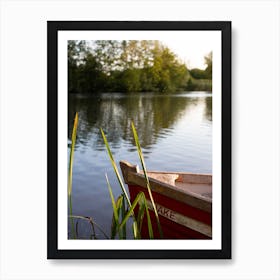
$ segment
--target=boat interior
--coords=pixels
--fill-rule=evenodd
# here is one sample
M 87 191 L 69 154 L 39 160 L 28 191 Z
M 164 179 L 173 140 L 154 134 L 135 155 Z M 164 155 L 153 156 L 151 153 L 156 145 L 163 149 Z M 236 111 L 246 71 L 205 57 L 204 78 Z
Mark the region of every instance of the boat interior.
M 149 177 L 165 183 L 173 186 L 181 190 L 201 196 L 207 198 L 212 199 L 212 176 L 210 175 L 199 174 L 173 173 L 147 172 Z

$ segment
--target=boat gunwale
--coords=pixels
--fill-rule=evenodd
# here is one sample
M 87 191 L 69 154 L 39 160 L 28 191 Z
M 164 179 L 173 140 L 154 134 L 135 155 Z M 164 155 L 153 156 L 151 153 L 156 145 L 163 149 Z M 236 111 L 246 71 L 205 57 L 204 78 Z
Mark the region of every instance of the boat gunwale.
M 148 176 L 150 184 L 151 190 L 159 194 L 166 196 L 170 198 L 184 203 L 207 212 L 210 213 L 212 212 L 212 199 L 200 195 L 186 190 L 183 190 L 177 187 L 167 183 Z M 133 165 L 125 161 L 121 161 L 120 164 L 124 179 L 126 184 L 133 186 L 133 185 L 142 187 L 146 189 L 147 188 L 146 183 L 146 179 L 143 173 L 142 175 L 137 165 Z M 193 173 L 181 172 L 168 172 L 148 171 L 147 173 L 167 174 L 186 175 L 194 175 Z M 194 174 L 197 175 L 205 175 L 203 174 Z M 204 174 L 209 176 L 209 174 Z

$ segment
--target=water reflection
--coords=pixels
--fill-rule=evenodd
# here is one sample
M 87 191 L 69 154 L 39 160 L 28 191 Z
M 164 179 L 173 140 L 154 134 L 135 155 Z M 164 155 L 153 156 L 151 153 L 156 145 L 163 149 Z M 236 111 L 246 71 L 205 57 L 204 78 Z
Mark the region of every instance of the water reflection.
M 143 94 L 131 94 L 127 95 L 121 94 L 108 94 L 104 93 L 96 96 L 80 96 L 70 95 L 69 100 L 68 121 L 69 125 L 68 134 L 68 139 L 70 140 L 75 111 L 79 113 L 79 123 L 76 149 L 81 145 L 90 145 L 99 150 L 104 150 L 104 145 L 103 140 L 99 130 L 102 126 L 109 142 L 113 148 L 119 148 L 122 140 L 129 141 L 132 145 L 134 142 L 131 127 L 131 121 L 135 123 L 142 147 L 147 149 L 156 143 L 158 139 L 170 135 L 174 129 L 174 125 L 183 115 L 187 114 L 188 109 L 192 108 L 202 101 L 205 103 L 205 110 L 204 115 L 210 122 L 212 119 L 212 97 L 208 95 L 199 95 L 185 94 L 169 95 Z
M 205 117 L 210 121 L 212 121 L 212 97 L 206 97 L 205 100 Z

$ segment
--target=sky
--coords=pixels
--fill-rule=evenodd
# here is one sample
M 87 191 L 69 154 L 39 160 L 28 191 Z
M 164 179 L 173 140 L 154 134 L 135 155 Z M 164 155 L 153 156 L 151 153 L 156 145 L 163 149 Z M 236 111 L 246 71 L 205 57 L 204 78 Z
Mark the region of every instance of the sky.
M 187 45 L 180 44 L 180 42 L 172 41 L 168 42 L 162 42 L 165 44 L 186 64 L 189 70 L 190 69 L 197 68 L 201 69 L 205 69 L 207 67 L 204 63 L 204 57 L 212 51 L 209 47 L 210 46 L 205 46 L 197 44 L 197 45 L 193 44 Z
M 204 56 L 208 55 L 212 51 L 214 47 L 215 41 L 211 35 L 211 32 L 199 32 L 190 32 L 185 36 L 181 38 L 176 37 L 161 40 L 164 44 L 168 46 L 187 66 L 190 69 L 195 68 L 204 69 L 207 67 L 204 63 Z
M 198 68 L 201 69 L 205 69 L 204 58 L 207 55 L 217 47 L 217 35 L 216 37 L 218 31 L 193 31 L 187 30 L 189 31 L 136 31 L 138 32 L 132 31 L 103 31 L 93 32 L 89 31 L 79 32 L 80 38 L 75 33 L 75 39 L 88 40 L 90 41 L 95 40 L 158 40 L 168 47 L 187 65 L 188 69 Z M 71 38 L 70 34 L 68 38 Z

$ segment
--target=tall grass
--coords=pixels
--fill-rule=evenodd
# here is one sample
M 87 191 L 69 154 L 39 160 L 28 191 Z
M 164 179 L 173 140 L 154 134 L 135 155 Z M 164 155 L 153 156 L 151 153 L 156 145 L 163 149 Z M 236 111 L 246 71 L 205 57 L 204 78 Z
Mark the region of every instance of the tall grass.
M 128 209 L 125 213 L 120 223 L 118 223 L 120 210 L 116 205 L 113 198 L 112 190 L 109 183 L 108 178 L 106 177 L 112 202 L 113 212 L 114 210 L 113 217 L 115 229 L 114 234 L 118 229 L 119 233 L 120 238 L 124 232 L 120 231 L 125 227 L 129 217 L 133 217 L 133 230 L 134 238 L 139 239 L 141 238 L 141 231 L 144 218 L 144 214 L 146 213 L 147 221 L 148 228 L 149 238 L 154 238 L 152 225 L 149 211 L 146 198 L 143 192 L 140 192 L 132 203 L 130 201 L 120 175 L 115 161 L 113 155 L 111 151 L 106 137 L 101 127 L 101 133 L 112 165 L 119 182 L 121 188 L 124 196 L 128 205 Z M 132 121 L 132 129 L 135 142 L 137 149 L 138 155 L 142 166 L 150 199 L 152 204 L 156 219 L 159 232 L 161 238 L 163 238 L 163 234 L 158 215 L 152 194 L 143 155 L 139 141 L 138 135 L 135 127 Z M 139 207 L 137 218 L 134 212 L 136 207 Z
M 104 132 L 101 127 L 101 132 L 110 161 L 112 165 L 120 187 L 122 192 L 120 196 L 115 200 L 112 189 L 106 173 L 105 176 L 111 201 L 113 212 L 111 226 L 111 233 L 110 238 L 99 225 L 95 223 L 94 219 L 90 217 L 79 215 L 73 215 L 72 202 L 72 180 L 74 156 L 74 149 L 76 141 L 78 122 L 78 113 L 75 114 L 72 137 L 69 161 L 68 176 L 68 203 L 69 217 L 71 221 L 71 230 L 70 237 L 76 239 L 78 235 L 78 221 L 83 220 L 88 221 L 92 230 L 92 237 L 96 240 L 95 226 L 100 230 L 107 239 L 115 239 L 118 235 L 120 239 L 127 239 L 127 225 L 130 218 L 132 218 L 132 228 L 134 239 L 141 239 L 141 232 L 144 219 L 146 215 L 149 238 L 153 240 L 154 236 L 153 229 L 150 215 L 147 200 L 143 192 L 138 193 L 135 199 L 131 202 L 123 182 Z M 132 129 L 138 153 L 146 180 L 149 196 L 152 203 L 157 222 L 158 227 L 161 237 L 163 237 L 158 215 L 150 187 L 149 181 L 146 168 L 137 133 L 134 125 L 132 122 Z M 73 220 L 77 218 L 76 227 Z M 136 207 L 138 211 L 137 216 L 135 215 Z
M 72 139 L 71 145 L 69 162 L 68 175 L 68 198 L 69 216 L 71 220 L 71 230 L 72 238 L 76 239 L 76 232 L 74 226 L 74 219 L 72 213 L 72 179 L 73 169 L 74 155 L 74 151 L 76 139 L 78 123 L 78 113 L 75 114 L 73 129 L 72 134 Z
M 133 121 L 132 123 L 132 129 L 138 153 L 142 167 L 146 181 L 147 188 L 151 202 L 152 204 L 156 219 L 158 228 L 159 229 L 160 237 L 163 238 L 163 234 L 159 219 L 158 213 L 156 208 L 154 200 L 152 194 L 149 181 L 147 174 L 147 170 L 145 164 L 143 155 L 139 141 L 138 135 L 135 127 Z
M 124 194 L 121 194 L 115 202 L 109 181 L 107 175 L 106 176 L 107 183 L 109 190 L 113 211 L 113 215 L 111 227 L 111 239 L 115 239 L 117 231 L 120 239 L 126 239 L 126 228 L 129 218 L 133 217 L 133 233 L 135 239 L 141 239 L 141 231 L 144 217 L 144 213 L 146 213 L 149 236 L 150 240 L 154 238 L 153 230 L 149 211 L 147 203 L 146 198 L 143 192 L 139 193 L 128 208 L 124 199 Z M 134 213 L 136 207 L 138 207 L 138 213 L 137 218 Z
M 122 191 L 124 198 L 125 196 L 126 203 L 130 209 L 132 206 L 123 182 L 117 167 L 117 165 L 115 161 L 109 145 L 106 137 L 104 132 L 102 128 L 101 127 L 101 132 L 107 151 L 113 168 L 117 178 Z M 139 228 L 138 228 L 136 220 L 134 218 L 133 225 L 133 234 L 135 239 L 138 239 L 140 235 Z M 119 230 L 119 217 L 115 217 L 115 227 Z M 107 186 L 110 188 L 110 185 Z M 114 205 L 113 208 L 114 210 Z M 114 215 L 115 216 L 115 212 Z

